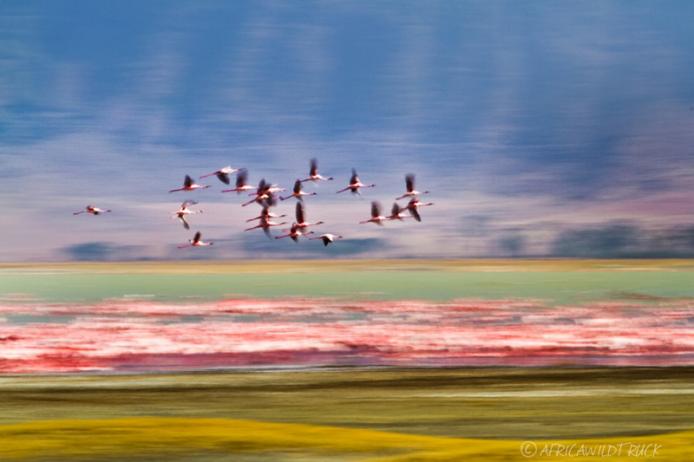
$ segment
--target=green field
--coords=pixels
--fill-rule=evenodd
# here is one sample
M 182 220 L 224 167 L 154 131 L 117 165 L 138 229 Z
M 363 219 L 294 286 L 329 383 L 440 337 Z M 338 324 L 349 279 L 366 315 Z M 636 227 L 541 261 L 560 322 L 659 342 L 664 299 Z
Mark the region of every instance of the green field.
M 502 460 L 521 458 L 517 449 L 521 441 L 582 441 L 597 444 L 607 437 L 617 442 L 645 439 L 664 443 L 669 460 L 688 460 L 692 455 L 694 408 L 688 404 L 694 399 L 694 368 L 501 369 L 483 368 L 475 369 L 345 369 L 306 371 L 246 371 L 219 373 L 96 376 L 10 377 L 0 378 L 0 444 L 1 459 L 43 460 L 47 452 L 75 460 L 110 460 L 135 458 L 150 460 L 220 460 L 366 460 L 400 453 L 394 460 L 453 460 L 465 450 L 487 459 Z
M 88 376 L 0 377 L 1 424 L 80 417 L 99 418 L 143 416 L 218 417 L 266 421 L 366 428 L 407 433 L 463 437 L 512 439 L 589 437 L 662 433 L 690 429 L 694 420 L 694 408 L 681 403 L 694 399 L 694 368 L 604 368 L 590 369 L 562 368 L 380 369 L 337 369 L 310 371 L 246 371 L 218 373 Z
M 28 297 L 57 302 L 90 302 L 106 298 L 141 297 L 158 300 L 209 299 L 244 296 L 260 297 L 307 296 L 383 299 L 418 299 L 445 300 L 457 298 L 531 298 L 564 303 L 616 298 L 694 297 L 694 263 L 689 260 L 609 260 L 599 261 L 565 260 L 511 261 L 505 260 L 441 261 L 400 260 L 396 261 L 344 261 L 322 262 L 315 261 L 240 263 L 230 262 L 148 263 L 5 264 L 0 266 L 0 298 L 18 300 Z

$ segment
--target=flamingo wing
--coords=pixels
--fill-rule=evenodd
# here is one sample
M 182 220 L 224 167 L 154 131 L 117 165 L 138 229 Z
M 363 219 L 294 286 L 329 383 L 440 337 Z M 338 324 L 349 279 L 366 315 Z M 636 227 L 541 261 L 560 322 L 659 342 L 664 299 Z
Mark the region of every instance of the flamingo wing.
M 268 205 L 264 205 L 261 212 L 260 219 L 263 220 L 267 221 L 268 220 L 270 216 L 270 212 L 269 207 Z
M 413 192 L 414 190 L 415 175 L 413 174 L 407 174 L 405 178 L 406 184 L 406 188 L 407 192 Z
M 265 192 L 269 186 L 266 182 L 264 178 L 262 178 L 259 183 L 257 188 L 258 194 L 261 194 Z
M 379 203 L 375 201 L 373 201 L 371 205 L 371 215 L 374 219 L 375 218 L 380 216 L 380 213 L 381 207 Z
M 415 206 L 409 206 L 408 209 L 410 213 L 414 218 L 416 221 L 421 222 L 421 217 L 419 213 L 418 208 Z
M 296 207 L 296 211 L 295 213 L 297 222 L 300 223 L 304 223 L 305 221 L 305 213 L 303 203 L 299 202 L 297 202 Z
M 246 186 L 247 182 L 248 172 L 246 169 L 242 169 L 238 171 L 236 179 L 236 187 L 239 188 Z
M 262 201 L 262 204 L 269 207 L 274 206 L 277 204 L 277 196 L 271 193 L 267 193 L 267 197 Z
M 186 175 L 184 181 L 184 187 L 188 188 L 194 184 L 193 179 L 188 175 Z
M 230 181 L 229 174 L 222 171 L 220 171 L 216 173 L 216 175 L 219 180 L 225 184 L 229 185 L 230 183 Z
M 354 184 L 359 182 L 359 178 L 357 173 L 355 169 L 353 167 L 352 171 L 352 175 L 350 179 L 350 184 Z
M 193 243 L 198 243 L 200 241 L 201 237 L 201 232 L 198 231 L 194 236 L 193 241 Z
M 313 177 L 317 175 L 318 173 L 318 165 L 317 160 L 316 158 L 312 158 L 310 162 L 310 176 Z

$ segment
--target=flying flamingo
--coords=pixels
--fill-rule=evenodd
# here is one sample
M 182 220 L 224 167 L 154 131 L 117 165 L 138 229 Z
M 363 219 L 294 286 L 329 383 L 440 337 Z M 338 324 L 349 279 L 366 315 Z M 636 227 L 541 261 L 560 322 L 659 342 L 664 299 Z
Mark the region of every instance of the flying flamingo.
M 259 183 L 256 193 L 250 194 L 251 195 L 259 195 L 267 193 L 272 194 L 276 194 L 276 193 L 285 191 L 287 189 L 281 187 L 276 184 L 271 184 L 266 182 L 263 177 Z
M 173 216 L 177 218 L 181 221 L 183 225 L 186 230 L 190 229 L 189 225 L 186 219 L 187 215 L 199 214 L 203 213 L 203 210 L 194 211 L 189 208 L 189 205 L 194 205 L 198 203 L 195 201 L 184 201 L 181 205 L 177 211 L 173 213 Z
M 109 213 L 112 211 L 109 209 L 101 209 L 95 206 L 91 205 L 87 205 L 84 210 L 76 212 L 73 212 L 73 215 L 78 215 L 84 213 L 95 215 L 98 215 L 104 213 Z
M 312 234 L 314 233 L 312 231 L 308 232 L 304 232 L 295 222 L 291 227 L 290 231 L 286 234 L 278 236 L 275 236 L 275 239 L 280 239 L 288 237 L 292 239 L 294 242 L 298 242 L 299 237 Z
M 400 205 L 396 202 L 394 202 L 391 210 L 391 214 L 387 217 L 385 217 L 389 220 L 398 220 L 402 221 L 403 219 L 408 218 L 408 216 L 403 214 L 407 211 L 407 208 L 400 207 Z
M 421 222 L 421 217 L 419 213 L 419 207 L 431 206 L 435 204 L 432 202 L 426 203 L 422 203 L 417 197 L 413 197 L 409 202 L 406 208 L 415 219 L 416 221 Z
M 277 193 L 286 191 L 286 189 L 284 188 L 282 188 L 278 185 L 276 184 L 272 184 L 267 187 L 267 192 L 269 192 L 271 194 L 275 194 Z
M 415 174 L 407 174 L 405 178 L 406 184 L 406 192 L 401 196 L 395 199 L 398 200 L 403 199 L 409 197 L 415 197 L 420 194 L 428 194 L 430 191 L 425 191 L 421 192 L 415 190 Z
M 319 181 L 330 181 L 334 179 L 333 177 L 324 177 L 318 173 L 318 166 L 317 159 L 313 158 L 310 162 L 310 168 L 309 177 L 301 180 L 301 182 L 311 181 L 315 183 Z
M 253 203 L 256 202 L 262 205 L 266 201 L 272 201 L 272 195 L 269 191 L 270 186 L 263 177 L 259 183 L 255 193 L 249 194 L 256 197 L 242 204 L 244 207 Z
M 286 217 L 286 214 L 278 215 L 271 212 L 269 206 L 265 205 L 263 208 L 260 215 L 256 217 L 246 220 L 246 222 L 251 222 L 257 220 L 264 220 L 266 221 L 272 218 L 279 218 Z
M 359 188 L 368 188 L 375 187 L 375 184 L 369 184 L 369 185 L 361 183 L 361 182 L 355 169 L 352 169 L 352 175 L 350 179 L 349 185 L 346 187 L 336 192 L 341 193 L 349 190 L 351 192 L 354 194 L 359 194 Z
M 318 194 L 315 192 L 308 193 L 302 190 L 302 184 L 301 180 L 296 179 L 292 193 L 288 196 L 279 198 L 283 201 L 292 197 L 294 197 L 300 201 L 303 201 L 303 196 L 312 196 Z
M 253 189 L 253 187 L 247 183 L 248 171 L 245 169 L 239 169 L 236 175 L 236 179 L 235 188 L 222 190 L 223 193 L 230 192 L 236 192 L 238 195 L 239 193 L 249 191 Z
M 256 229 L 262 229 L 267 236 L 270 237 L 270 233 L 269 231 L 271 227 L 276 226 L 281 226 L 287 223 L 285 222 L 277 223 L 273 222 L 268 219 L 262 219 L 261 217 L 259 224 L 250 228 L 245 229 L 244 231 L 250 231 Z
M 179 245 L 178 247 L 179 249 L 183 248 L 192 247 L 197 247 L 212 246 L 214 242 L 205 242 L 201 240 L 201 234 L 198 230 L 194 236 L 194 238 L 189 240 L 189 244 Z
M 342 237 L 344 236 L 327 233 L 316 237 L 312 237 L 308 239 L 313 240 L 322 240 L 324 245 L 324 246 L 328 246 L 329 244 L 334 242 L 336 240 L 344 238 Z
M 387 218 L 381 215 L 381 207 L 379 203 L 374 200 L 371 204 L 371 218 L 365 221 L 361 221 L 360 224 L 373 223 L 382 226 L 384 222 Z
M 208 185 L 202 185 L 196 184 L 190 176 L 186 175 L 184 181 L 182 188 L 174 189 L 170 190 L 169 193 L 180 191 L 193 191 L 199 189 L 205 189 L 211 187 Z
M 214 172 L 206 174 L 200 177 L 200 179 L 206 178 L 215 175 L 219 180 L 225 184 L 230 185 L 230 179 L 229 175 L 239 171 L 241 169 L 235 168 L 230 167 L 232 166 L 226 166 Z
M 306 222 L 305 219 L 305 211 L 304 206 L 302 202 L 297 202 L 296 207 L 295 216 L 296 214 L 296 225 L 301 229 L 305 229 L 310 226 L 314 226 L 319 225 L 324 223 L 323 221 L 319 221 L 314 223 Z

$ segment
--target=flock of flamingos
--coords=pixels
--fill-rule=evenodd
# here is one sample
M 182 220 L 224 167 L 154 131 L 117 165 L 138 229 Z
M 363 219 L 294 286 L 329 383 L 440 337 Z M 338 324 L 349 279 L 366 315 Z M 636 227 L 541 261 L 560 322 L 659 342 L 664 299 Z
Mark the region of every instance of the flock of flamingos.
M 290 238 L 297 243 L 300 237 L 316 234 L 308 227 L 322 225 L 324 221 L 307 222 L 303 200 L 304 196 L 314 196 L 317 192 L 305 192 L 302 186 L 304 182 L 332 181 L 334 177 L 326 177 L 319 174 L 317 160 L 311 158 L 309 176 L 303 179 L 297 179 L 290 194 L 286 196 L 279 196 L 285 189 L 261 179 L 257 187 L 248 184 L 248 171 L 244 168 L 233 168 L 229 166 L 201 176 L 200 179 L 215 176 L 224 184 L 230 185 L 231 175 L 236 174 L 235 188 L 221 190 L 224 192 L 248 193 L 251 199 L 241 205 L 245 207 L 256 202 L 262 207 L 259 215 L 245 221 L 250 223 L 258 220 L 258 224 L 244 230 L 262 229 L 268 237 L 272 237 L 269 228 L 286 225 L 288 222 L 276 222 L 271 220 L 286 217 L 272 212 L 271 208 L 277 204 L 277 198 L 282 201 L 293 198 L 297 199 L 295 214 L 296 220 L 289 229 L 283 230 L 285 234 L 275 236 L 275 239 Z M 405 176 L 406 192 L 397 198 L 392 207 L 390 215 L 384 216 L 381 211 L 381 205 L 376 201 L 371 201 L 371 216 L 360 224 L 372 223 L 382 226 L 384 222 L 391 220 L 403 220 L 409 217 L 421 222 L 419 208 L 434 205 L 432 202 L 424 203 L 419 200 L 419 195 L 428 194 L 430 191 L 416 191 L 415 186 L 415 176 L 409 173 Z M 196 205 L 197 201 L 185 200 L 173 214 L 182 224 L 186 230 L 191 229 L 187 217 L 196 214 L 202 213 L 202 210 L 193 210 L 189 206 Z M 347 187 L 340 189 L 337 193 L 349 191 L 353 194 L 360 194 L 360 189 L 376 187 L 376 184 L 363 184 L 354 168 Z M 169 193 L 182 191 L 189 192 L 210 187 L 210 185 L 197 184 L 190 176 L 186 174 L 182 188 L 171 189 Z M 178 248 L 212 246 L 213 242 L 203 241 L 199 231 L 185 244 Z M 307 239 L 320 240 L 326 246 L 344 237 L 340 235 L 325 233 Z M 93 205 L 87 205 L 85 209 L 74 213 L 75 216 L 83 213 L 94 215 L 111 212 L 111 209 L 102 209 Z M 400 206 L 397 201 L 410 198 L 406 206 Z

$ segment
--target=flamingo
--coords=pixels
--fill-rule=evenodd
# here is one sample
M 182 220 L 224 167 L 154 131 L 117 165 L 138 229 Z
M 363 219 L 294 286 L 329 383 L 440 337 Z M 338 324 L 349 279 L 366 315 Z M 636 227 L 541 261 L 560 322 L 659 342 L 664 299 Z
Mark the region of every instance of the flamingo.
M 230 192 L 236 192 L 238 195 L 242 192 L 253 190 L 253 186 L 247 184 L 248 171 L 245 169 L 239 169 L 237 173 L 236 178 L 235 188 L 222 190 L 223 193 Z
M 304 232 L 295 222 L 291 227 L 290 231 L 286 234 L 278 236 L 275 236 L 275 239 L 280 239 L 288 237 L 292 239 L 294 242 L 298 242 L 299 237 L 312 234 L 314 233 L 312 231 L 308 232 Z
M 205 242 L 201 240 L 201 234 L 198 230 L 194 236 L 194 238 L 189 240 L 189 244 L 179 245 L 178 247 L 179 249 L 183 248 L 192 247 L 197 247 L 212 246 L 214 242 Z
M 415 219 L 416 221 L 421 222 L 421 217 L 418 210 L 419 207 L 431 206 L 435 204 L 432 202 L 426 203 L 422 203 L 417 197 L 413 197 L 409 202 L 406 208 Z
M 326 233 L 319 236 L 308 238 L 311 240 L 322 240 L 324 245 L 324 246 L 328 246 L 329 244 L 334 242 L 336 240 L 341 239 L 344 237 L 340 235 L 329 234 L 331 233 Z
M 402 221 L 404 219 L 408 217 L 408 216 L 403 214 L 408 210 L 406 208 L 402 208 L 397 202 L 394 202 L 391 210 L 391 214 L 387 217 L 385 217 L 389 220 L 398 220 Z
M 256 217 L 246 220 L 246 222 L 251 222 L 257 220 L 266 220 L 266 221 L 272 218 L 279 218 L 286 217 L 286 214 L 278 215 L 271 212 L 270 211 L 269 206 L 265 205 L 263 208 L 260 215 Z
M 87 205 L 84 210 L 79 211 L 77 212 L 73 212 L 73 215 L 78 215 L 84 213 L 90 214 L 93 215 L 98 215 L 104 213 L 109 213 L 112 211 L 109 209 L 102 209 L 92 205 Z
M 267 188 L 267 192 L 268 192 L 271 194 L 275 194 L 277 193 L 286 191 L 286 189 L 285 188 L 281 188 L 280 186 L 276 184 L 272 184 Z
M 346 187 L 336 192 L 341 193 L 349 190 L 351 192 L 354 194 L 359 194 L 359 188 L 368 188 L 375 187 L 375 184 L 364 184 L 361 182 L 355 169 L 353 167 L 352 171 L 352 175 L 350 179 L 349 185 Z
M 382 226 L 384 222 L 387 218 L 381 215 L 381 207 L 379 203 L 374 200 L 371 204 L 371 218 L 365 221 L 361 221 L 360 224 L 373 223 Z
M 173 213 L 173 216 L 177 218 L 181 221 L 183 225 L 186 230 L 191 229 L 186 219 L 186 215 L 200 214 L 203 213 L 203 210 L 193 211 L 187 206 L 197 204 L 197 201 L 184 201 L 181 205 L 177 211 Z
M 268 184 L 263 177 L 259 183 L 255 193 L 249 194 L 256 197 L 242 204 L 244 207 L 251 204 L 255 202 L 261 205 L 273 205 L 276 203 L 276 199 L 272 190 L 278 188 L 274 185 Z
M 406 184 L 406 192 L 401 196 L 395 199 L 400 200 L 409 197 L 415 197 L 420 194 L 428 194 L 430 191 L 425 191 L 421 192 L 415 190 L 415 174 L 407 174 L 405 178 Z
M 230 179 L 229 175 L 239 171 L 241 169 L 235 168 L 230 167 L 232 166 L 227 166 L 213 172 L 206 174 L 200 177 L 200 179 L 206 178 L 215 175 L 219 180 L 225 184 L 230 185 Z
M 302 202 L 297 202 L 296 207 L 295 213 L 296 217 L 296 225 L 301 229 L 305 229 L 309 226 L 314 226 L 319 225 L 324 223 L 323 221 L 319 221 L 314 223 L 306 222 L 305 219 L 305 213 L 304 206 Z
M 259 224 L 250 228 L 245 229 L 244 231 L 250 231 L 256 229 L 262 229 L 267 236 L 270 237 L 270 233 L 269 231 L 271 227 L 276 226 L 281 226 L 286 224 L 286 222 L 277 223 L 273 222 L 268 219 L 262 219 L 261 217 Z
M 319 181 L 330 181 L 334 179 L 333 177 L 324 177 L 318 173 L 318 166 L 317 159 L 312 158 L 310 162 L 310 168 L 309 177 L 301 180 L 303 182 L 310 181 L 315 183 Z
M 180 191 L 193 191 L 199 189 L 205 189 L 211 187 L 208 185 L 201 185 L 194 183 L 193 179 L 188 175 L 186 175 L 184 181 L 182 188 L 173 189 L 168 192 L 170 193 Z
M 295 182 L 292 193 L 288 196 L 284 197 L 280 197 L 280 200 L 284 201 L 285 200 L 294 197 L 300 201 L 303 201 L 303 196 L 312 196 L 318 194 L 315 192 L 308 193 L 302 190 L 302 182 L 298 178 Z

